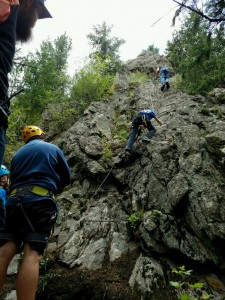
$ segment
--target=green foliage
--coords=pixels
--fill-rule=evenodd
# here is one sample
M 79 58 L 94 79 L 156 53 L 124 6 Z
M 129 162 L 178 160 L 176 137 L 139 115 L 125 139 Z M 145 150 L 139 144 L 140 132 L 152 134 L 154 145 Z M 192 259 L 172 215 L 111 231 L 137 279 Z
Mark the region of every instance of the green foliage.
M 66 95 L 69 87 L 70 81 L 66 71 L 68 55 L 71 49 L 71 40 L 64 34 L 55 40 L 53 43 L 49 41 L 45 41 L 41 44 L 40 51 L 36 51 L 36 53 L 28 55 L 26 58 L 18 59 L 14 71 L 14 76 L 22 73 L 21 78 L 19 83 L 11 77 L 12 82 L 17 82 L 17 86 L 14 87 L 14 90 L 18 90 L 24 87 L 24 92 L 17 96 L 15 100 L 13 100 L 12 113 L 20 116 L 19 124 L 36 124 L 40 122 L 40 117 L 42 113 L 48 105 L 50 103 L 59 103 L 66 99 Z
M 180 75 L 182 79 L 182 88 L 192 94 L 200 93 L 204 94 L 209 91 L 215 86 L 221 82 L 223 82 L 225 77 L 225 39 L 223 30 L 218 27 L 214 34 L 212 34 L 209 29 L 209 24 L 205 19 L 194 13 L 191 13 L 184 21 L 181 27 L 181 29 L 174 34 L 172 41 L 167 43 L 167 56 L 170 61 L 171 62 L 176 73 Z
M 105 59 L 106 56 L 109 56 L 113 58 L 117 61 L 119 60 L 119 50 L 120 46 L 124 44 L 125 40 L 124 39 L 120 39 L 116 37 L 112 37 L 110 36 L 111 32 L 113 26 L 107 26 L 106 22 L 104 22 L 100 25 L 93 26 L 93 33 L 88 34 L 87 37 L 89 40 L 90 45 L 91 45 L 94 50 L 92 54 L 90 55 L 96 54 L 100 56 L 101 58 Z
M 151 210 L 149 216 L 148 215 L 149 219 L 155 220 L 154 219 L 158 218 L 161 214 L 161 211 L 157 210 Z
M 114 125 L 112 131 L 113 139 L 118 141 L 118 143 L 124 142 L 127 141 L 127 140 L 129 136 L 130 126 L 128 128 L 128 124 L 127 119 L 121 117 L 119 110 L 116 109 L 115 111 L 114 118 Z
M 210 114 L 210 112 L 208 108 L 205 107 L 201 109 L 200 112 L 202 114 L 206 116 L 209 116 Z
M 183 87 L 182 76 L 179 74 L 175 74 L 174 77 L 171 78 L 171 82 L 172 82 L 174 87 L 177 89 L 182 89 Z
M 77 105 L 73 103 L 68 100 L 67 102 L 61 103 L 57 105 L 51 105 L 47 108 L 42 116 L 43 118 L 41 124 L 41 128 L 45 128 L 43 129 L 48 132 L 49 131 L 53 132 L 54 134 L 59 133 L 66 130 L 75 123 L 75 122 L 79 117 L 79 113 L 77 107 L 76 108 Z M 46 115 L 46 120 L 45 118 Z
M 40 264 L 40 274 L 37 291 L 37 295 L 41 296 L 43 292 L 44 292 L 50 281 L 51 280 L 60 276 L 59 274 L 56 274 L 52 272 L 48 272 L 48 268 L 50 267 L 50 262 L 49 258 L 45 257 L 41 259 Z
M 127 141 L 127 140 L 129 136 L 129 131 L 127 127 L 127 122 L 125 121 L 118 121 L 115 125 L 112 131 L 113 137 L 113 138 L 118 140 L 119 142 L 119 143 Z
M 172 272 L 173 273 L 180 275 L 182 277 L 186 276 L 190 276 L 193 271 L 194 270 L 186 270 L 184 265 L 182 266 L 177 269 L 173 269 Z
M 146 73 L 142 73 L 142 72 L 137 71 L 132 73 L 131 73 L 128 80 L 129 80 L 129 83 L 138 83 L 142 84 L 148 81 L 148 79 L 149 79 L 147 74 Z
M 112 158 L 113 156 L 112 150 L 109 143 L 106 138 L 105 136 L 102 137 L 103 151 L 103 156 L 106 158 Z
M 110 56 L 108 59 L 102 59 L 99 55 L 94 55 L 90 62 L 85 65 L 83 69 L 82 69 L 75 75 L 74 79 L 74 83 L 72 87 L 71 94 L 71 101 L 77 104 L 77 108 L 81 114 L 85 110 L 92 101 L 99 101 L 103 100 L 108 97 L 111 92 L 112 84 L 113 86 L 114 76 L 110 74 L 112 64 L 112 60 Z
M 224 1 L 212 0 L 203 1 L 197 0 L 184 0 L 186 1 L 182 1 L 182 3 L 176 11 L 173 19 L 173 23 L 175 23 L 176 18 L 178 17 L 183 10 L 188 10 L 193 12 L 202 18 L 203 18 L 208 21 L 209 25 L 209 31 L 213 33 L 214 32 L 216 31 L 218 27 L 222 29 L 224 29 L 224 23 L 225 19 L 224 14 Z M 176 2 L 177 3 L 178 2 L 174 0 L 174 2 Z
M 18 91 L 23 88 L 24 91 L 11 100 L 11 107 L 10 105 L 11 114 L 9 118 L 9 127 L 7 131 L 7 144 L 6 159 L 10 159 L 13 154 L 22 144 L 19 135 L 22 128 L 26 125 L 32 124 L 40 126 L 41 118 L 42 114 L 48 105 L 62 103 L 68 99 L 68 91 L 70 87 L 70 79 L 66 72 L 68 55 L 71 49 L 71 40 L 64 34 L 53 41 L 45 41 L 41 44 L 40 51 L 36 51 L 34 54 L 30 54 L 26 57 L 21 57 L 20 50 L 16 52 L 14 67 L 10 75 L 10 95 Z M 72 113 L 68 110 L 67 115 L 63 118 L 62 114 L 58 119 L 60 127 L 66 117 Z
M 128 217 L 128 221 L 131 227 L 131 228 L 136 229 L 140 223 L 142 218 L 143 212 L 137 212 L 132 214 Z
M 221 118 L 224 114 L 223 110 L 220 108 L 222 107 L 216 106 L 210 111 L 213 113 L 219 118 Z
M 193 297 L 186 293 L 182 293 L 180 297 L 181 300 L 193 300 L 206 299 L 210 299 L 211 297 L 204 291 L 201 289 L 204 287 L 204 283 L 200 282 L 197 282 L 193 284 L 190 283 L 185 280 L 187 276 L 188 277 L 192 275 L 191 274 L 193 270 L 186 270 L 184 265 L 176 269 L 172 269 L 172 273 L 176 274 L 182 278 L 182 281 L 171 281 L 169 282 L 171 286 L 181 290 L 181 292 L 186 288 L 194 289 L 203 291 L 202 292 L 202 296 L 201 294 L 200 298 Z
M 51 280 L 55 278 L 60 277 L 60 275 L 59 274 L 55 274 L 50 272 L 45 274 L 41 276 L 40 276 L 38 284 L 37 293 L 39 295 L 40 295 L 44 292 L 50 281 Z
M 147 51 L 151 52 L 152 53 L 159 53 L 159 48 L 155 47 L 154 44 L 152 44 L 148 46 Z

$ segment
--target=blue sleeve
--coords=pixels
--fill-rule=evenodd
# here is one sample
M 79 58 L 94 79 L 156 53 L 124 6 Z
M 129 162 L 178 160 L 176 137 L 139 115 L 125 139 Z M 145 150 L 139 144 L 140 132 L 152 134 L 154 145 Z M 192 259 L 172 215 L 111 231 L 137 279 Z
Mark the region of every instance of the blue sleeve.
M 6 213 L 5 208 L 6 192 L 3 188 L 0 188 L 0 227 L 1 229 L 4 225 L 5 221 L 5 217 Z
M 4 206 L 6 204 L 6 200 L 7 194 L 5 189 L 1 188 L 0 189 L 0 199 L 2 202 Z
M 58 157 L 57 156 L 58 164 L 58 169 L 57 171 L 60 177 L 61 187 L 62 188 L 63 188 L 70 184 L 71 174 L 71 172 L 67 162 L 63 153 L 59 148 L 57 153 Z
M 151 119 L 156 117 L 156 115 L 152 110 L 150 113 L 146 114 L 148 120 L 152 120 Z

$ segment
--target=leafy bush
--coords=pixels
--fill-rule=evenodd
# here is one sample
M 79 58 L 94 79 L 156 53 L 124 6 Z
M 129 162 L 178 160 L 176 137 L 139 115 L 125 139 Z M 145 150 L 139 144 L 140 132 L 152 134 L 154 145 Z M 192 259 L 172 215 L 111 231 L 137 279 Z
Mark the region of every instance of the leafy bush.
M 180 299 L 183 300 L 194 300 L 205 299 L 209 299 L 211 298 L 209 294 L 204 291 L 202 291 L 203 286 L 204 288 L 204 283 L 200 282 L 199 282 L 192 284 L 186 281 L 186 277 L 190 276 L 193 270 L 187 270 L 186 271 L 185 266 L 182 266 L 177 269 L 173 269 L 172 272 L 178 275 L 182 278 L 182 281 L 169 281 L 170 285 L 178 289 L 180 289 L 182 294 L 181 293 Z M 202 292 L 200 298 L 193 297 L 182 291 L 187 288 L 201 290 Z
M 139 84 L 147 82 L 149 78 L 147 74 L 146 73 L 142 73 L 142 72 L 137 71 L 132 73 L 131 73 L 129 77 L 129 83 L 141 83 Z
M 128 123 L 127 118 L 125 115 L 121 115 L 120 111 L 117 109 L 116 108 L 114 115 L 114 125 L 112 131 L 113 138 L 117 140 L 118 142 L 119 143 L 127 141 L 127 140 L 129 136 L 130 127 Z
M 105 136 L 102 137 L 103 151 L 103 156 L 106 158 L 112 158 L 113 156 L 112 150 L 109 143 L 106 138 Z
M 74 84 L 72 88 L 71 94 L 71 98 L 74 102 L 78 103 L 82 103 L 85 108 L 89 105 L 91 101 L 99 101 L 103 100 L 109 96 L 114 80 L 114 76 L 110 74 L 111 67 L 111 63 L 110 56 L 108 59 L 104 59 L 97 55 L 95 55 L 86 66 L 77 73 L 74 78 Z
M 142 217 L 143 213 L 142 211 L 138 212 L 132 214 L 128 217 L 128 221 L 130 225 L 133 229 L 136 229 L 141 222 Z
M 205 20 L 205 19 L 194 13 L 190 13 L 184 19 L 180 30 L 175 32 L 172 41 L 169 41 L 167 45 L 167 57 L 171 62 L 176 73 L 181 75 L 182 83 L 178 85 L 191 94 L 205 94 L 218 84 L 224 82 L 225 74 L 224 60 L 225 58 L 225 47 L 224 29 L 216 27 L 214 34 L 211 33 L 209 29 L 210 23 Z

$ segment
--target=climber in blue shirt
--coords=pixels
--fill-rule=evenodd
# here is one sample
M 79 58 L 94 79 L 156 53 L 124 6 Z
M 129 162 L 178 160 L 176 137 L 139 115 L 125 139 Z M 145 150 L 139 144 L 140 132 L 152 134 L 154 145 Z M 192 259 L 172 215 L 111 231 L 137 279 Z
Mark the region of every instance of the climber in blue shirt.
M 160 83 L 162 84 L 161 91 L 164 91 L 164 89 L 168 90 L 170 87 L 170 75 L 169 68 L 167 67 L 159 66 L 156 71 L 156 77 L 160 76 Z
M 125 150 L 126 154 L 130 154 L 132 150 L 134 142 L 135 142 L 139 128 L 142 126 L 148 129 L 148 131 L 145 135 L 142 140 L 149 141 L 155 135 L 156 131 L 155 127 L 152 124 L 150 120 L 155 119 L 159 125 L 162 125 L 162 123 L 156 116 L 155 112 L 150 109 L 144 109 L 139 112 L 132 120 L 132 124 L 130 133 L 127 144 Z
M 6 212 L 5 225 L 0 231 L 0 288 L 3 286 L 5 274 L 9 264 L 12 259 L 18 251 L 23 249 L 23 259 L 18 272 L 16 288 L 17 286 L 17 299 L 35 299 L 35 295 L 38 282 L 39 268 L 39 264 L 56 220 L 58 211 L 57 205 L 54 199 L 54 195 L 62 191 L 66 186 L 70 184 L 70 177 L 71 173 L 63 153 L 57 146 L 44 141 L 45 132 L 38 127 L 32 125 L 26 127 L 22 130 L 21 135 L 25 145 L 16 152 L 12 160 L 10 172 L 11 182 L 9 196 L 6 205 Z

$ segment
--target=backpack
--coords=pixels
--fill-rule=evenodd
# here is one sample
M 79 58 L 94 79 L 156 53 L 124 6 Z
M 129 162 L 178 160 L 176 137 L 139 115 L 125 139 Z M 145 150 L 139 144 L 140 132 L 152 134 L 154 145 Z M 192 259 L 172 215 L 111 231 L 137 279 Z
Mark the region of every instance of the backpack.
M 150 109 L 144 109 L 140 111 L 139 112 L 136 116 L 135 118 L 135 122 L 139 123 L 141 126 L 141 124 L 145 126 L 146 128 L 151 119 L 155 117 L 156 116 L 154 112 Z
M 168 76 L 169 74 L 169 68 L 167 67 L 162 67 L 160 70 L 160 74 L 162 75 L 163 73 L 164 76 Z
M 19 0 L 0 0 L 0 24 L 7 20 L 7 19 L 10 14 L 11 5 L 19 5 Z
M 150 117 L 151 116 L 152 117 L 156 117 L 155 113 L 153 113 L 155 112 L 150 109 L 144 109 L 140 111 L 139 111 L 138 115 L 148 115 Z

